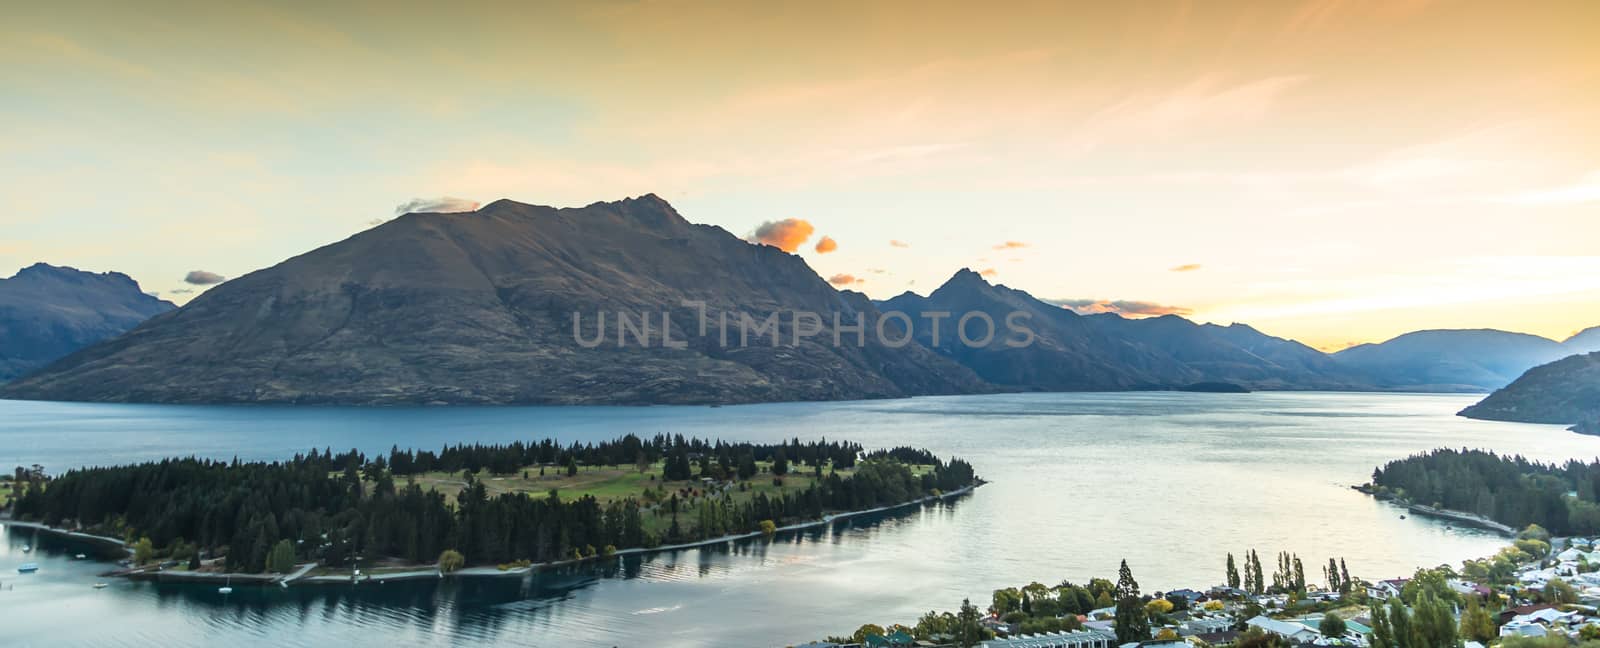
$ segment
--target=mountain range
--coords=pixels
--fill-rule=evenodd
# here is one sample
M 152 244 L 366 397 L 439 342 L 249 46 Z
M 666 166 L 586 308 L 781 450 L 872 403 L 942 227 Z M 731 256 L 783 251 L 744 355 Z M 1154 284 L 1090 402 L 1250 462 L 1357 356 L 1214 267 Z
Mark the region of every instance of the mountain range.
M 1242 325 L 1199 324 L 1175 315 L 1133 320 L 1116 314 L 1082 315 L 963 269 L 926 297 L 910 292 L 880 302 L 827 284 L 798 256 L 740 238 L 718 227 L 691 223 L 654 194 L 637 198 L 561 209 L 502 200 L 463 213 L 413 213 L 212 288 L 174 312 L 162 314 L 111 340 L 77 338 L 57 344 L 55 357 L 89 345 L 0 388 L 0 398 L 131 402 L 407 404 L 418 403 L 678 404 L 850 399 L 987 392 L 1245 388 L 1261 389 L 1486 391 L 1509 384 L 1523 370 L 1600 341 L 1600 326 L 1564 342 L 1500 331 L 1424 331 L 1331 354 Z M 996 326 L 995 335 L 974 345 L 956 335 L 957 317 L 980 313 Z M 124 328 L 173 306 L 140 293 L 130 279 L 113 274 L 149 308 L 118 320 Z M 1027 346 L 1012 345 L 1008 317 L 1019 318 L 1032 338 Z M 978 317 L 961 333 L 984 339 Z M 952 314 L 939 331 L 928 325 L 940 312 Z M 819 315 L 808 324 L 789 317 L 798 310 Z M 748 345 L 743 318 L 759 325 Z M 886 336 L 855 333 L 854 322 Z
M 175 309 L 174 304 L 144 293 L 132 278 L 117 272 L 97 273 L 39 263 L 22 269 L 10 278 L 0 279 L 0 381 L 8 380 L 43 366 L 85 346 L 122 334 L 153 316 Z
M 991 320 L 1001 323 L 1010 313 L 1025 313 L 1027 325 L 1037 336 L 1032 345 L 1022 348 L 1009 346 L 998 336 L 983 347 L 970 346 L 948 331 L 937 340 L 931 327 L 915 327 L 918 342 L 973 370 L 987 382 L 1009 390 L 1071 391 L 1179 388 L 1201 382 L 1227 382 L 1254 389 L 1366 389 L 1366 382 L 1318 351 L 1296 342 L 1266 335 L 1246 325 L 1201 325 L 1175 315 L 1133 320 L 1114 314 L 1081 315 L 1006 286 L 990 284 L 974 271 L 963 269 L 926 298 L 909 292 L 878 303 L 883 310 L 904 312 L 921 321 L 933 313 L 986 313 Z M 970 338 L 983 334 L 981 323 L 971 323 Z
M 717 227 L 690 224 L 660 197 L 650 196 L 565 210 L 500 200 L 471 213 L 410 213 L 348 238 L 216 286 L 173 313 L 153 320 L 121 337 L 80 351 L 0 389 L 4 398 L 201 403 L 734 403 L 785 400 L 835 400 L 986 391 L 988 387 L 971 370 L 915 344 L 893 349 L 872 339 L 862 345 L 831 345 L 831 315 L 875 317 L 875 306 L 859 294 L 838 292 L 795 256 L 764 245 L 753 245 Z M 738 311 L 762 320 L 771 313 L 801 310 L 822 314 L 823 334 L 794 346 L 719 344 L 721 328 L 701 332 L 698 308 L 683 305 L 702 301 L 709 313 Z M 579 344 L 573 317 L 612 332 L 620 312 L 653 343 L 646 345 L 636 336 L 588 348 Z M 787 339 L 794 327 L 779 327 Z
M 1488 391 L 1507 385 L 1530 368 L 1591 349 L 1583 348 L 1589 338 L 1576 336 L 1564 344 L 1539 336 L 1488 329 L 1465 330 L 1427 330 L 1408 333 L 1379 344 L 1363 344 L 1339 351 L 1332 356 L 1341 363 L 1370 377 L 1378 388 L 1424 391 L 1452 391 L 1475 392 Z

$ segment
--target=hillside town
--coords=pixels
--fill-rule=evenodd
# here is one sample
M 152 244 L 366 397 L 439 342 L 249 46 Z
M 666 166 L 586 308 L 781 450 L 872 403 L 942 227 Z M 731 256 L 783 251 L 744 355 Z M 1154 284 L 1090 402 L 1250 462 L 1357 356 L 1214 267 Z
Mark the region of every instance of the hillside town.
M 1324 572 L 1327 584 L 1304 582 L 1304 566 L 1297 556 L 1282 553 L 1269 581 L 1254 552 L 1246 553 L 1242 578 L 1229 554 L 1226 583 L 1202 590 L 1182 589 L 1133 596 L 1108 606 L 1109 599 L 1138 591 L 1125 564 L 1118 585 L 1096 578 L 1085 588 L 1065 582 L 1053 588 L 1038 584 L 995 591 L 993 604 L 981 613 L 969 602 L 960 613 L 927 614 L 915 625 L 863 626 L 852 636 L 801 644 L 794 648 L 896 648 L 900 647 L 1065 648 L 1222 647 L 1259 648 L 1334 646 L 1369 648 L 1543 648 L 1600 646 L 1600 538 L 1553 538 L 1539 526 L 1530 526 L 1495 556 L 1464 562 L 1460 569 L 1446 565 L 1422 569 L 1409 576 L 1370 581 L 1349 576 L 1342 561 L 1330 561 Z M 1070 610 L 1073 600 L 1100 591 L 1094 607 L 1080 613 Z

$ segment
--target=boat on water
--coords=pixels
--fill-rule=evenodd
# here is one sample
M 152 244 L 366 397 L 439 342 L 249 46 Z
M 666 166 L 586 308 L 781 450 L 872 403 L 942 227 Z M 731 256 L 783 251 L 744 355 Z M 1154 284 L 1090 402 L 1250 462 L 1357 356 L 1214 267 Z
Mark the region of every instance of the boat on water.
M 76 560 L 83 560 L 87 559 L 87 558 L 86 554 L 79 553 L 74 556 L 75 561 Z
M 109 584 L 102 582 L 98 582 L 91 585 L 95 589 L 102 589 L 106 588 Z
M 24 546 L 23 544 L 22 551 L 25 553 L 29 553 L 34 549 L 29 545 L 25 544 Z
M 231 586 L 231 574 L 227 579 L 224 586 L 217 589 L 218 593 L 226 595 L 232 593 L 233 589 Z
M 39 567 L 36 563 L 25 563 L 17 567 L 17 571 L 24 574 L 31 573 L 38 571 Z

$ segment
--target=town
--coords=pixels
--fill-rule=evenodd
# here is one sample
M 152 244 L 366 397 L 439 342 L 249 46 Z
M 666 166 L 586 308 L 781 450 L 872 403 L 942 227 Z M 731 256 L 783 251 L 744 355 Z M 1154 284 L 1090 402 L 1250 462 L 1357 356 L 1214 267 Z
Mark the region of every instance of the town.
M 989 608 L 981 612 L 969 600 L 958 613 L 928 613 L 913 625 L 863 625 L 851 636 L 799 644 L 793 648 L 891 648 L 900 647 L 1065 648 L 1222 647 L 1261 648 L 1327 646 L 1375 648 L 1515 648 L 1600 647 L 1600 538 L 1553 537 L 1544 529 L 1534 524 L 1514 536 L 1514 542 L 1493 556 L 1464 562 L 1459 569 L 1446 565 L 1421 569 L 1409 576 L 1370 581 L 1351 577 L 1342 560 L 1331 559 L 1322 570 L 1325 583 L 1306 582 L 1304 562 L 1285 552 L 1269 574 L 1253 550 L 1238 561 L 1228 554 L 1224 583 L 1203 590 L 1181 589 L 1141 595 L 1125 562 L 1118 583 L 1096 578 L 1083 587 L 1066 581 L 1052 588 L 1038 583 L 995 591 Z

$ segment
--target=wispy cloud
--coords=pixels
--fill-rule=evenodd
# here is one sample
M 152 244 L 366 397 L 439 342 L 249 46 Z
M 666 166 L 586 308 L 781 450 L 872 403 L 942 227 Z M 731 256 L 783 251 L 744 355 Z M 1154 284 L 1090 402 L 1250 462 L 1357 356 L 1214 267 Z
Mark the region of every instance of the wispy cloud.
M 446 196 L 434 198 L 414 198 L 397 205 L 394 209 L 394 214 L 397 216 L 409 213 L 454 213 L 474 211 L 481 205 L 476 201 L 453 197 Z
M 1513 204 L 1540 206 L 1547 205 L 1570 205 L 1600 202 L 1600 170 L 1590 173 L 1579 181 L 1569 185 L 1544 188 L 1502 196 L 1496 201 Z
M 1153 302 L 1134 300 L 1063 299 L 1046 299 L 1042 301 L 1070 309 L 1081 314 L 1115 313 L 1135 317 L 1145 317 L 1167 315 L 1190 315 L 1193 310 L 1185 307 L 1159 304 Z
M 901 240 L 890 240 L 888 244 L 892 247 L 901 248 L 908 248 L 912 246 L 909 243 Z
M 828 278 L 828 282 L 836 286 L 848 286 L 863 283 L 865 280 L 846 273 L 833 274 Z
M 1169 271 L 1174 272 L 1191 272 L 1199 270 L 1202 268 L 1202 264 L 1196 264 L 1193 263 L 1189 264 L 1183 264 L 1170 268 Z
M 1023 248 L 1028 247 L 1028 244 L 1020 241 L 1009 240 L 993 246 L 993 249 L 998 250 L 1003 250 Z

